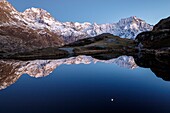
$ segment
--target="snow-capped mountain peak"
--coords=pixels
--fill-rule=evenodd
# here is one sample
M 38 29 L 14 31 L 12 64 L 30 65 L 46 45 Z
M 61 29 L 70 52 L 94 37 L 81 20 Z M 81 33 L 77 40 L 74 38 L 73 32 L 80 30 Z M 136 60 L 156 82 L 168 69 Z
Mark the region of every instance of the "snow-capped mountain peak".
M 49 13 L 45 10 L 38 8 L 28 8 L 30 9 L 26 9 L 22 14 L 23 18 L 29 22 L 32 23 L 37 23 L 44 24 L 48 26 L 52 25 L 55 21 L 56 23 L 56 20 L 52 17 L 50 13 Z
M 128 18 L 122 19 L 117 23 L 105 24 L 90 23 L 86 22 L 85 23 L 71 22 L 60 22 L 56 20 L 52 17 L 50 13 L 49 13 L 45 10 L 38 8 L 31 8 L 26 10 L 22 13 L 22 14 L 27 23 L 31 28 L 42 29 L 48 29 L 53 32 L 56 33 L 65 39 L 66 42 L 73 42 L 80 39 L 90 37 L 96 36 L 105 33 L 111 33 L 111 34 L 119 36 L 123 38 L 128 38 L 133 39 L 140 33 L 144 31 L 148 31 L 152 30 L 152 26 L 148 24 L 144 21 L 134 16 Z
M 5 0 L 1 0 L 0 3 L 0 17 L 1 15 L 0 20 L 0 26 L 6 26 L 17 25 L 21 23 L 18 21 L 22 20 L 22 18 L 20 12 L 17 11 L 9 2 Z
M 148 24 L 143 20 L 139 18 L 138 18 L 135 16 L 130 16 L 132 17 L 121 19 L 117 24 L 121 27 L 123 27 L 132 25 L 136 25 L 136 27 L 140 27 L 140 24 L 145 24 L 150 25 Z M 134 26 L 134 28 L 135 28 L 135 27 Z
M 138 18 L 135 16 L 130 16 L 132 17 L 122 19 L 116 24 L 120 29 L 121 32 L 120 35 L 118 33 L 118 37 L 119 36 L 123 38 L 129 38 L 133 39 L 140 33 L 145 31 L 149 31 L 153 29 L 153 26 L 147 23 L 143 20 L 139 18 Z
M 60 22 L 55 19 L 50 13 L 45 10 L 38 8 L 31 8 L 27 9 L 22 13 L 23 12 L 18 12 L 10 3 L 5 0 L 1 0 L 0 9 L 0 13 L 4 13 L 5 17 L 1 18 L 0 19 L 0 23 L 2 22 L 4 24 L 0 24 L 1 25 L 0 26 L 4 26 L 7 20 L 7 26 L 13 25 L 24 28 L 24 26 L 26 30 L 28 28 L 30 29 L 37 30 L 39 34 L 47 34 L 46 31 L 48 31 L 48 33 L 54 34 L 58 36 L 62 39 L 64 39 L 64 42 L 67 43 L 73 42 L 77 40 L 89 37 L 93 37 L 104 33 L 109 33 L 114 35 L 119 36 L 122 38 L 126 38 L 133 39 L 140 33 L 144 31 L 148 31 L 152 30 L 153 26 L 148 24 L 144 21 L 134 16 L 128 18 L 122 19 L 117 23 L 105 24 L 90 23 L 86 22 L 85 23 L 71 22 Z M 3 12 L 6 11 L 6 13 Z
M 17 11 L 8 1 L 4 0 L 0 0 L 0 8 L 1 8 L 7 11 L 16 11 L 17 13 Z

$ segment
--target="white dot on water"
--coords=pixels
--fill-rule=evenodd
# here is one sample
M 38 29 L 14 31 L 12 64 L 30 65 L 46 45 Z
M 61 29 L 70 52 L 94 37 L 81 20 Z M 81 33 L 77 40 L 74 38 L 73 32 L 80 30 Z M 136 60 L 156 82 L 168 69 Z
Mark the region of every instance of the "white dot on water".
M 115 99 L 111 99 L 112 103 L 114 100 Z

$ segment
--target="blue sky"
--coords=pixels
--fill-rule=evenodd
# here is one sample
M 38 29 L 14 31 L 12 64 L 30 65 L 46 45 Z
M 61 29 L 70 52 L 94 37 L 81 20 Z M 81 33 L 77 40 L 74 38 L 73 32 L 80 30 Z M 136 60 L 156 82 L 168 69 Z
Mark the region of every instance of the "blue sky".
M 22 12 L 26 9 L 31 7 L 42 8 L 46 10 L 52 14 L 55 18 L 56 19 L 63 22 L 69 21 L 76 22 L 88 22 L 95 23 L 93 22 L 100 23 L 111 23 L 116 22 L 122 18 L 124 18 L 132 16 L 136 16 L 142 19 L 151 24 L 155 24 L 161 19 L 170 16 L 170 0 L 8 0 L 16 9 Z

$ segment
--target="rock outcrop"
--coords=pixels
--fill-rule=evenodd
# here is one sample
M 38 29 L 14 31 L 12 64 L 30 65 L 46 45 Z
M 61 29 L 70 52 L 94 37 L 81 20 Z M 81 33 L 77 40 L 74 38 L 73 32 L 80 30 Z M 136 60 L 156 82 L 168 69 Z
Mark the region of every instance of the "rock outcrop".
M 136 37 L 136 41 L 140 47 L 148 49 L 163 49 L 168 48 L 166 49 L 170 48 L 170 17 L 167 18 L 162 20 L 157 24 L 154 27 L 152 31 L 145 32 L 141 33 Z

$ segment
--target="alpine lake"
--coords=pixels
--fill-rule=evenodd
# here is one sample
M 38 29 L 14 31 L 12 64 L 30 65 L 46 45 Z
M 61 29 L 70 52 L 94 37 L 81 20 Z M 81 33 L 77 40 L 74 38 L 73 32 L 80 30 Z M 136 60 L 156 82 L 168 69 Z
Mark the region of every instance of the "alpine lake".
M 106 54 L 100 54 L 102 55 L 91 56 L 81 55 L 68 58 L 40 60 L 3 60 L 5 59 L 0 60 L 0 113 L 128 113 L 126 112 L 135 113 L 170 113 L 170 59 L 167 57 L 157 57 L 150 55 L 146 55 L 128 56 L 124 55 L 116 57 Z

